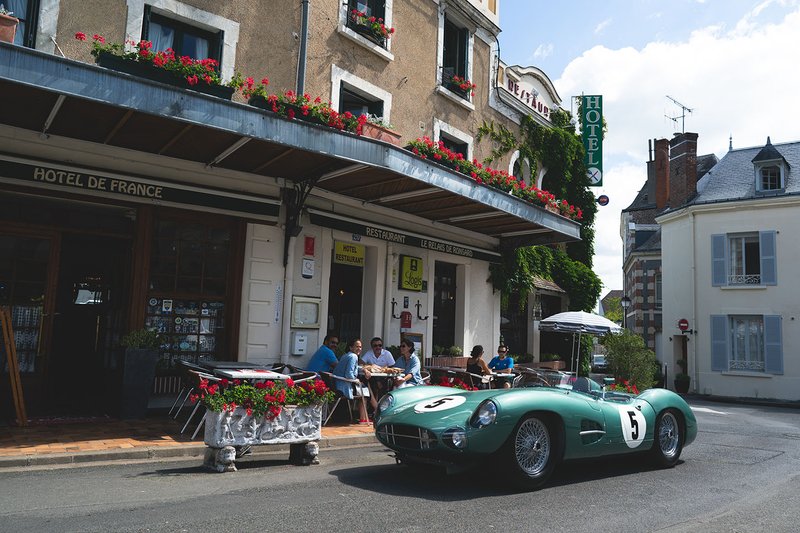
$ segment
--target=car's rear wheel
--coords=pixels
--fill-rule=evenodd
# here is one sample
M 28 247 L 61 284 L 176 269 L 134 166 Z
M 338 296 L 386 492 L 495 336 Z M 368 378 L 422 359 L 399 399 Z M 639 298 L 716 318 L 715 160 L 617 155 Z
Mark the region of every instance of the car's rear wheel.
M 552 473 L 560 456 L 560 440 L 553 430 L 553 426 L 542 415 L 528 415 L 519 423 L 508 442 L 505 449 L 506 459 L 512 473 L 513 480 L 517 486 L 530 491 L 544 484 Z
M 682 450 L 684 438 L 680 415 L 674 409 L 669 409 L 660 413 L 656 420 L 653 445 L 651 452 L 653 459 L 657 465 L 664 467 L 673 467 L 678 461 Z

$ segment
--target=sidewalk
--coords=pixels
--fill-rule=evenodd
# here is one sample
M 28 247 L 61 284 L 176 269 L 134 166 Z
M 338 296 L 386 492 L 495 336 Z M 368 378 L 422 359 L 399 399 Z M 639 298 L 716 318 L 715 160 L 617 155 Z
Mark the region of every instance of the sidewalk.
M 103 418 L 90 421 L 30 425 L 26 427 L 0 427 L 0 468 L 53 465 L 82 464 L 105 461 L 121 461 L 189 457 L 201 459 L 206 448 L 202 440 L 202 430 L 195 441 L 189 440 L 191 429 L 180 436 L 181 423 L 166 416 L 155 416 L 142 420 L 122 420 Z M 372 425 L 347 425 L 327 426 L 322 428 L 322 438 L 319 442 L 322 454 L 327 447 L 377 443 Z M 254 453 L 280 452 L 285 449 L 288 458 L 288 445 L 254 446 Z

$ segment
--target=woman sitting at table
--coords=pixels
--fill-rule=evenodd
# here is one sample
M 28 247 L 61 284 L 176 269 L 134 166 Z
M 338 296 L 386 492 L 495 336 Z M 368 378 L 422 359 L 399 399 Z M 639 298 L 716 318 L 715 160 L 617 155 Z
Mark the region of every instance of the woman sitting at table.
M 484 350 L 482 345 L 475 345 L 472 350 L 466 365 L 466 371 L 471 374 L 481 376 L 487 376 L 491 375 L 491 371 L 483 359 Z M 477 383 L 473 383 L 473 386 L 477 386 L 480 388 L 485 388 L 484 383 L 476 378 L 472 381 L 478 381 Z
M 400 355 L 395 362 L 395 366 L 404 370 L 394 381 L 394 387 L 397 388 L 414 385 L 421 385 L 423 381 L 420 373 L 421 365 L 419 358 L 414 353 L 415 348 L 413 342 L 404 338 L 400 344 Z
M 496 356 L 489 362 L 488 367 L 496 373 L 499 374 L 510 374 L 514 366 L 513 358 L 507 355 L 508 350 L 507 346 L 501 344 L 498 347 Z M 510 375 L 507 379 L 504 375 L 501 380 L 504 388 L 510 388 L 511 386 Z
M 333 371 L 333 375 L 353 380 L 358 379 L 358 362 L 362 347 L 362 343 L 360 339 L 353 339 L 347 342 L 347 352 L 340 359 Z M 346 398 L 349 400 L 355 399 L 353 388 L 355 386 L 361 387 L 360 383 L 352 383 L 340 380 L 335 380 L 336 389 Z M 364 424 L 369 424 L 369 422 L 364 401 L 358 401 L 359 413 L 359 423 Z

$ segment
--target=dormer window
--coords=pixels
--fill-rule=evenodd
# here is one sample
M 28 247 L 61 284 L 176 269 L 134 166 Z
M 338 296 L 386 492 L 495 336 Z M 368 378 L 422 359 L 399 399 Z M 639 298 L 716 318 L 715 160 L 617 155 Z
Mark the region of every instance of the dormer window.
M 768 136 L 767 144 L 763 147 L 752 161 L 754 165 L 755 175 L 755 187 L 756 193 L 782 192 L 785 188 L 786 173 L 789 167 L 788 163 L 780 152 L 772 145 Z
M 776 165 L 766 166 L 760 168 L 760 190 L 778 190 L 783 188 L 781 185 L 782 181 L 781 176 L 781 171 L 780 167 Z

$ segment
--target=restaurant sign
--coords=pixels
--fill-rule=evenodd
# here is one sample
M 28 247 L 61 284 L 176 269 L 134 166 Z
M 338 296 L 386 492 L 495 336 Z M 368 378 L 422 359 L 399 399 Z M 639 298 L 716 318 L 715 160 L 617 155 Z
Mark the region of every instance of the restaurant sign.
M 602 156 L 602 136 L 603 132 L 602 113 L 602 96 L 596 95 L 594 96 L 582 96 L 582 102 L 581 113 L 582 135 L 585 151 L 585 162 L 587 169 L 587 173 L 589 180 L 589 186 L 602 186 L 602 175 L 603 171 Z
M 551 102 L 543 95 L 548 94 L 548 89 L 540 78 L 541 75 L 537 69 L 513 67 L 506 67 L 503 71 L 504 80 L 501 86 L 504 90 L 520 103 L 524 105 L 527 109 L 548 120 L 549 122 L 552 109 L 556 106 L 557 102 Z M 515 75 L 510 76 L 508 72 L 513 72 Z
M 310 209 L 309 214 L 312 224 L 341 230 L 350 233 L 374 238 L 386 241 L 463 257 L 467 257 L 497 263 L 501 262 L 501 257 L 499 253 L 474 248 L 428 238 L 417 234 L 409 233 L 356 221 L 350 218 L 345 219 L 332 216 Z
M 278 217 L 279 212 L 279 204 L 277 200 L 248 197 L 244 195 L 138 178 L 103 175 L 90 171 L 71 168 L 62 168 L 16 160 L 0 159 L 0 179 L 8 179 L 47 189 L 60 190 L 74 190 L 132 201 L 192 205 L 262 216 Z

